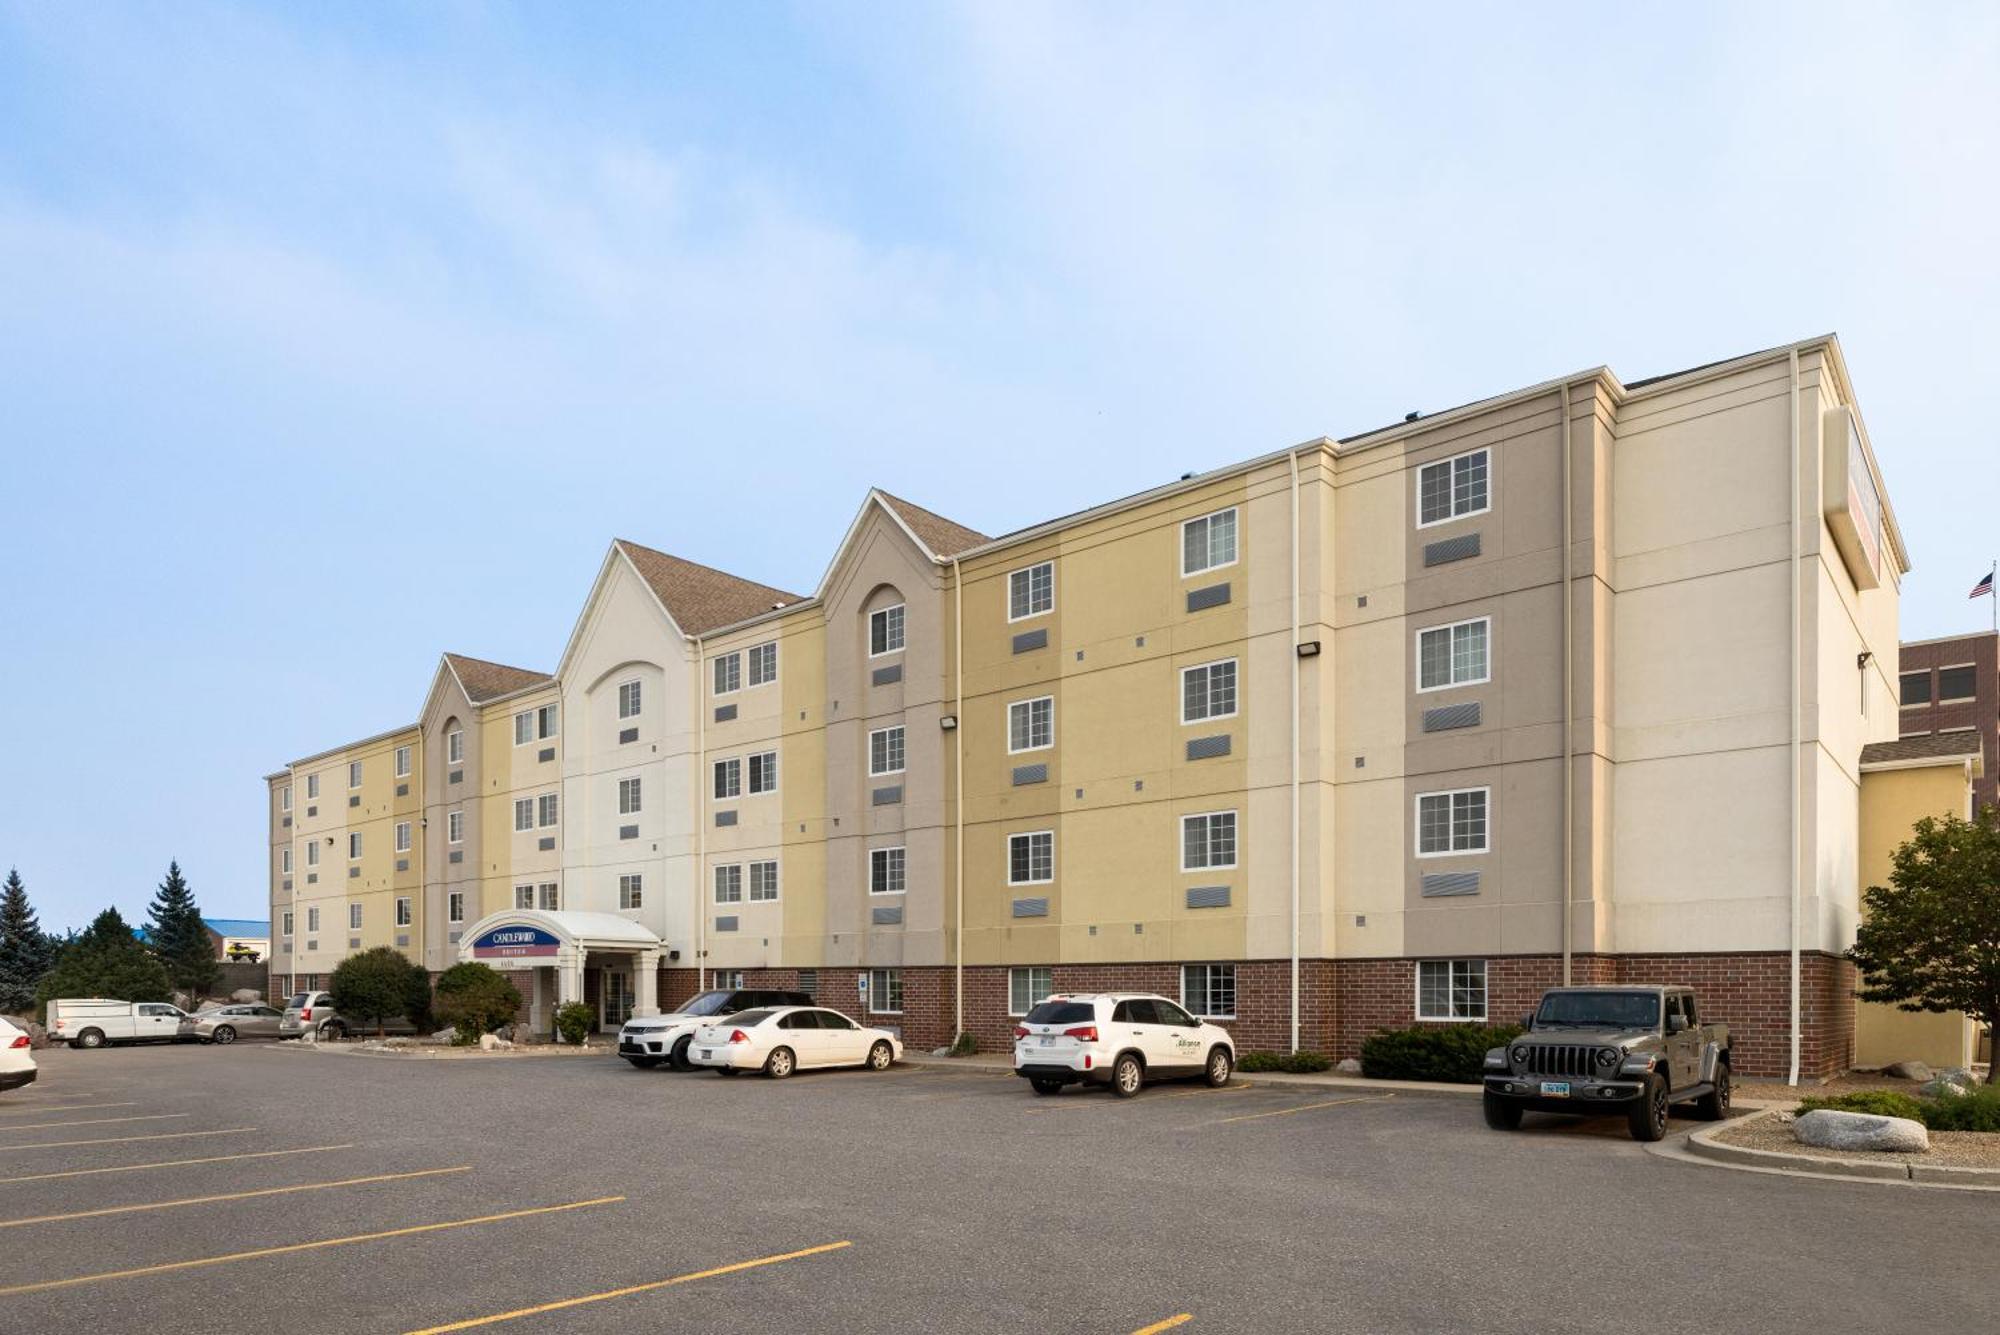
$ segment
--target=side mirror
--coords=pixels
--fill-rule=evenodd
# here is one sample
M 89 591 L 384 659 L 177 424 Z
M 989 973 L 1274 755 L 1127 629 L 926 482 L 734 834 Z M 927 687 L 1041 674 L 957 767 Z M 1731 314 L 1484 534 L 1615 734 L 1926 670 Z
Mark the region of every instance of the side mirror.
M 1688 1027 L 1686 1019 L 1683 1015 L 1670 1015 L 1667 1020 L 1666 1031 L 1669 1035 L 1683 1032 Z

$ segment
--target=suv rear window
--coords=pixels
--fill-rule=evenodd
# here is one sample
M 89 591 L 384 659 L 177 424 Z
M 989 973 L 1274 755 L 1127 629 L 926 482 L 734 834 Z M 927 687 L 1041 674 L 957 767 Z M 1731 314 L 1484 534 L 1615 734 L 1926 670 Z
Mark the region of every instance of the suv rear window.
M 301 1009 L 306 1006 L 309 994 L 301 992 L 292 996 L 287 1003 L 288 1008 Z
M 1093 1021 L 1096 1017 L 1093 1003 L 1051 1000 L 1040 1003 L 1033 1007 L 1025 1017 L 1025 1022 L 1037 1024 L 1064 1024 Z

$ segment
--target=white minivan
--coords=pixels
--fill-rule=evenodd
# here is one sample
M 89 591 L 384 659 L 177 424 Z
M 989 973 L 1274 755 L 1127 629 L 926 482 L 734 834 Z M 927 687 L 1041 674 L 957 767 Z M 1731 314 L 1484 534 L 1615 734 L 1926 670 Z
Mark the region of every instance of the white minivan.
M 96 1048 L 115 1043 L 175 1041 L 192 1036 L 192 1018 L 176 1006 L 164 1003 L 138 1002 L 97 998 L 52 1000 L 48 1004 L 48 1030 L 51 1041 L 65 1042 L 74 1048 Z

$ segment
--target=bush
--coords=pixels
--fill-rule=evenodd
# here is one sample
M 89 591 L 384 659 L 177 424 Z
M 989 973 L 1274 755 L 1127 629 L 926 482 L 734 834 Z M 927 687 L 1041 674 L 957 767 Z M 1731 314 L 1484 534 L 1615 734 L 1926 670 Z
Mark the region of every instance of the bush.
M 1522 1031 L 1518 1026 L 1453 1025 L 1420 1025 L 1404 1029 L 1379 1031 L 1363 1041 L 1360 1056 L 1363 1074 L 1370 1078 L 1465 1083 L 1480 1083 L 1487 1050 L 1505 1045 Z
M 420 1024 L 428 1007 L 430 987 L 427 971 L 393 948 L 385 946 L 365 950 L 342 961 L 333 972 L 328 986 L 336 1012 L 355 1028 L 373 1025 L 379 1032 L 387 1018 L 408 1018 Z
M 977 1040 L 971 1033 L 961 1032 L 949 1048 L 948 1055 L 952 1057 L 965 1057 L 975 1054 L 978 1049 Z
M 1927 1123 L 1926 1110 L 1919 1100 L 1906 1093 L 1884 1090 L 1869 1090 L 1829 1096 L 1814 1096 L 1803 1099 L 1796 1110 L 1800 1114 L 1817 1110 L 1830 1110 L 1902 1118 Z
M 1929 1129 L 1937 1131 L 1959 1131 L 1992 1132 L 2000 1131 L 2000 1088 L 1988 1085 L 1977 1088 L 1966 1094 L 1941 1093 L 1933 1099 L 1922 1101 L 1923 1119 Z
M 498 971 L 483 963 L 468 962 L 453 966 L 440 975 L 436 985 L 433 1007 L 437 1021 L 455 1027 L 461 1039 L 469 1033 L 469 1042 L 477 1042 L 480 1035 L 510 1022 L 520 1007 L 521 997 L 514 984 Z
M 461 1024 L 452 1026 L 451 1044 L 455 1046 L 477 1046 L 483 1036 L 483 1031 L 471 1024 Z
M 597 1017 L 595 1009 L 585 1002 L 573 1001 L 558 1008 L 554 1018 L 557 1032 L 563 1042 L 571 1044 L 581 1044 L 594 1025 Z
M 1261 1072 L 1311 1073 L 1327 1071 L 1331 1066 L 1333 1060 L 1324 1054 L 1308 1051 L 1285 1053 L 1257 1050 L 1240 1054 L 1237 1061 L 1237 1070 L 1250 1073 Z

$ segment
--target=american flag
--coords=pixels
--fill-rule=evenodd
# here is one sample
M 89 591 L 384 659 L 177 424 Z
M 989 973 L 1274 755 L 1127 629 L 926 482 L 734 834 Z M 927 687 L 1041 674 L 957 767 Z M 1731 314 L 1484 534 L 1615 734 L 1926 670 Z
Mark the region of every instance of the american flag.
M 1976 598 L 1982 596 L 1993 596 L 1995 591 L 1995 571 L 1990 569 L 1988 574 L 1981 579 L 1972 589 L 1969 598 Z

